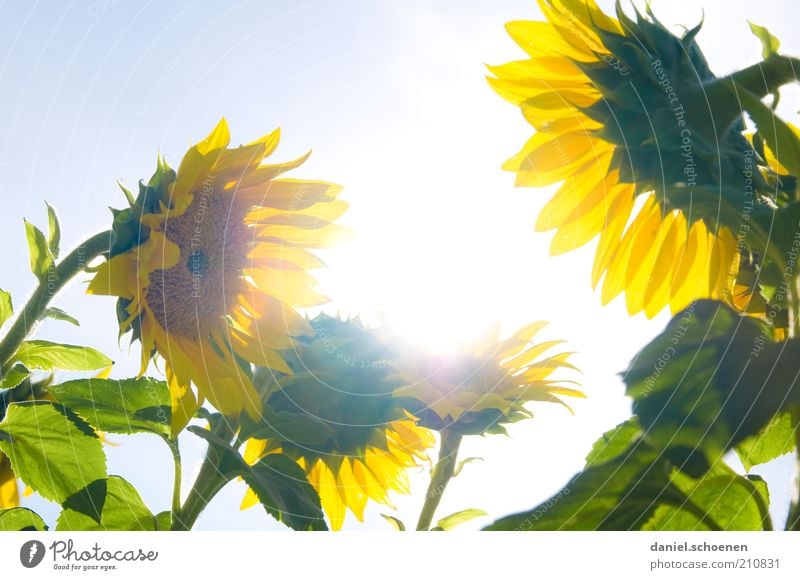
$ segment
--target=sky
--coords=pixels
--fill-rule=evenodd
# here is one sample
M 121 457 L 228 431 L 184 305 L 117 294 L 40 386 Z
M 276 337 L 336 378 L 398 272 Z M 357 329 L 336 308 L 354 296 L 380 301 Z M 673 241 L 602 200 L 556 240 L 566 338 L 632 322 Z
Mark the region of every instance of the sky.
M 311 159 L 291 176 L 339 182 L 351 207 L 342 221 L 356 232 L 353 240 L 322 255 L 330 268 L 318 275 L 322 291 L 334 299 L 325 310 L 387 318 L 405 336 L 438 349 L 452 348 L 499 320 L 506 335 L 534 320 L 550 320 L 546 338 L 567 339 L 588 398 L 575 404 L 574 417 L 557 407 L 534 406 L 535 419 L 511 427 L 509 437 L 467 438 L 461 457 L 478 456 L 450 486 L 438 514 L 479 507 L 492 515 L 463 527 L 472 530 L 497 517 L 531 507 L 558 491 L 580 467 L 594 439 L 631 414 L 619 374 L 642 346 L 664 328 L 669 315 L 627 317 L 622 300 L 603 307 L 589 280 L 594 244 L 558 257 L 548 256 L 549 235 L 533 232 L 536 215 L 554 188 L 513 188 L 513 175 L 499 169 L 532 133 L 519 111 L 492 92 L 485 80 L 486 66 L 524 57 L 503 30 L 506 21 L 541 17 L 534 0 L 456 1 L 325 0 L 215 3 L 207 1 L 165 3 L 112 0 L 0 2 L 0 242 L 4 255 L 0 286 L 12 292 L 18 308 L 35 284 L 27 266 L 23 219 L 46 225 L 45 199 L 55 206 L 61 218 L 64 250 L 110 225 L 109 207 L 125 206 L 117 180 L 131 187 L 152 174 L 159 150 L 175 167 L 188 146 L 205 136 L 223 115 L 228 119 L 234 144 L 248 142 L 280 126 L 283 140 L 274 157 L 290 160 L 313 148 Z M 698 39 L 714 71 L 721 75 L 758 61 L 761 46 L 747 28 L 747 18 L 767 27 L 783 41 L 783 51 L 800 54 L 793 23 L 800 21 L 800 7 L 790 1 L 652 1 L 654 12 L 676 32 L 706 16 Z M 138 345 L 118 344 L 113 299 L 84 296 L 85 283 L 79 280 L 54 302 L 82 321 L 79 329 L 53 320 L 40 327 L 37 337 L 97 347 L 115 359 L 114 378 L 137 373 Z M 170 453 L 159 441 L 144 437 L 110 437 L 120 445 L 108 449 L 109 471 L 130 479 L 154 512 L 168 509 L 172 478 Z M 283 529 L 260 509 L 237 510 L 245 487 L 235 482 L 224 489 L 197 522 L 198 529 Z M 427 482 L 426 469 L 412 473 L 412 496 L 395 496 L 398 512 L 372 506 L 363 525 L 349 517 L 346 530 L 389 530 L 379 513 L 391 513 L 410 523 L 417 518 Z M 760 470 L 771 483 L 775 517 L 785 514 L 792 461 L 786 457 Z M 204 445 L 190 434 L 181 439 L 189 477 L 198 469 Z M 780 111 L 790 118 L 796 115 L 800 94 L 792 88 L 784 93 Z M 58 508 L 33 496 L 25 501 L 53 523 Z

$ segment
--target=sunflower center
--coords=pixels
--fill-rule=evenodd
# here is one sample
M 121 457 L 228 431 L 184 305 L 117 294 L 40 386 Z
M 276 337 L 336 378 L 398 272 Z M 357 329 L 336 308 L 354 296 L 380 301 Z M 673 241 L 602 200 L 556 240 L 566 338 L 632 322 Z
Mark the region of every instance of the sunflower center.
M 220 324 L 222 319 L 235 303 L 248 250 L 248 229 L 244 222 L 244 211 L 232 203 L 232 196 L 214 191 L 214 181 L 209 176 L 201 191 L 195 192 L 192 204 L 179 216 L 166 218 L 162 227 L 166 237 L 180 248 L 181 258 L 175 266 L 169 269 L 153 271 L 150 275 L 147 302 L 156 319 L 168 332 L 196 339 L 207 337 Z

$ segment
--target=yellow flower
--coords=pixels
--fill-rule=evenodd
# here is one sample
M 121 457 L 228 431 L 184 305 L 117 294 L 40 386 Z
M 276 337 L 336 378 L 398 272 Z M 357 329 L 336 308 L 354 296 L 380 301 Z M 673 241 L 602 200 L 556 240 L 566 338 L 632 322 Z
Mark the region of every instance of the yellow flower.
M 426 450 L 434 445 L 433 433 L 415 423 L 393 392 L 396 384 L 386 379 L 391 369 L 388 362 L 389 352 L 372 331 L 367 330 L 356 320 L 342 320 L 322 314 L 310 321 L 316 335 L 299 339 L 293 352 L 283 353 L 294 374 L 270 381 L 263 395 L 266 401 L 263 424 L 277 425 L 268 439 L 248 439 L 244 457 L 251 465 L 268 453 L 281 452 L 297 461 L 320 496 L 322 507 L 335 531 L 342 527 L 348 509 L 362 522 L 368 500 L 392 507 L 390 492 L 409 493 L 406 471 L 427 458 Z M 255 493 L 249 490 L 242 504 L 243 509 L 258 503 Z
M 654 316 L 667 306 L 675 313 L 697 298 L 708 297 L 734 302 L 732 295 L 741 257 L 731 223 L 740 223 L 765 183 L 754 177 L 748 191 L 745 176 L 749 162 L 751 174 L 758 159 L 742 133 L 741 113 L 722 125 L 714 103 L 708 104 L 705 89 L 716 80 L 694 40 L 700 26 L 677 38 L 661 25 L 648 9 L 649 18 L 638 13 L 636 22 L 627 17 L 617 3 L 618 20 L 605 15 L 593 0 L 538 0 L 547 22 L 518 21 L 507 24 L 509 34 L 530 58 L 491 68 L 490 84 L 501 96 L 519 107 L 536 132 L 519 153 L 505 163 L 504 169 L 516 172 L 517 186 L 542 186 L 564 182 L 539 215 L 535 228 L 539 231 L 556 230 L 550 249 L 554 255 L 574 249 L 599 236 L 591 279 L 595 288 L 602 278 L 601 300 L 605 304 L 624 291 L 628 312 Z M 747 297 L 737 296 L 736 305 L 746 307 Z
M 142 344 L 142 374 L 155 354 L 163 358 L 173 406 L 172 433 L 179 433 L 205 399 L 225 415 L 236 415 L 243 410 L 254 419 L 260 415 L 260 400 L 242 364 L 251 363 L 284 372 L 290 371 L 277 351 L 291 347 L 293 337 L 308 335 L 312 330 L 294 308 L 317 305 L 327 300 L 314 290 L 314 280 L 306 271 L 322 264 L 307 248 L 325 247 L 340 230 L 332 223 L 348 206 L 337 198 L 341 188 L 325 182 L 278 178 L 280 174 L 301 165 L 307 156 L 286 163 L 270 164 L 262 163 L 278 146 L 279 130 L 242 147 L 230 148 L 227 123 L 223 119 L 208 137 L 188 150 L 176 173 L 160 158 L 157 172 L 147 185 L 141 185 L 137 200 L 128 192 L 131 208 L 115 214 L 114 230 L 116 238 L 108 260 L 98 268 L 89 286 L 89 293 L 117 296 L 121 333 L 130 330 Z
M 584 397 L 582 392 L 566 385 L 574 382 L 550 377 L 553 373 L 561 369 L 577 370 L 568 360 L 571 353 L 565 352 L 543 356 L 547 351 L 564 342 L 559 340 L 534 343 L 532 338 L 548 323 L 541 321 L 523 327 L 507 340 L 499 341 L 499 326 L 490 326 L 482 338 L 455 355 L 434 355 L 419 353 L 402 358 L 396 363 L 397 375 L 393 376 L 401 385 L 396 394 L 413 400 L 418 404 L 409 403 L 409 410 L 419 419 L 422 425 L 438 430 L 451 430 L 465 434 L 505 433 L 503 424 L 531 417 L 531 412 L 524 406 L 530 402 L 553 402 L 567 406 L 559 396 Z
M 17 481 L 14 473 L 11 468 L 10 460 L 0 451 L 0 509 L 12 508 L 19 505 L 19 494 Z

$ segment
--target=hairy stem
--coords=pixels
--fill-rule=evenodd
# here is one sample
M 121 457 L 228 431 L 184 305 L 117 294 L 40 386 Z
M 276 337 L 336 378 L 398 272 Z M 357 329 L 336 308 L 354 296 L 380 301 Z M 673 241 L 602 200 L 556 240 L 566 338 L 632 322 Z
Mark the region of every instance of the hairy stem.
M 443 429 L 441 433 L 441 442 L 438 460 L 432 471 L 431 480 L 427 490 L 424 504 L 416 527 L 417 531 L 426 531 L 430 529 L 435 512 L 439 505 L 444 492 L 455 471 L 460 443 L 463 435 Z
M 87 263 L 108 250 L 111 245 L 111 230 L 96 234 L 82 243 L 68 255 L 57 265 L 51 268 L 45 279 L 41 280 L 31 297 L 5 336 L 0 343 L 0 367 L 5 367 L 13 358 L 23 341 L 29 336 L 43 316 L 50 302 L 55 296 L 76 274 L 84 269 Z

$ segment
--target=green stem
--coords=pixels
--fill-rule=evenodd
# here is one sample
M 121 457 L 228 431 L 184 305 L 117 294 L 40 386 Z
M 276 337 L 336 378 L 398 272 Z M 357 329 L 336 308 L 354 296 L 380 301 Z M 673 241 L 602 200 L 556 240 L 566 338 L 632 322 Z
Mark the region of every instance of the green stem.
M 774 54 L 764 60 L 724 77 L 716 78 L 703 84 L 694 96 L 697 101 L 696 105 L 702 107 L 704 103 L 715 103 L 714 116 L 715 122 L 721 128 L 726 128 L 736 119 L 741 117 L 742 112 L 736 90 L 743 88 L 760 99 L 769 94 L 774 94 L 782 86 L 798 80 L 797 74 L 800 73 L 800 59 Z
M 220 469 L 224 455 L 213 446 L 209 445 L 206 455 L 197 477 L 182 507 L 177 510 L 179 517 L 173 517 L 172 531 L 186 531 L 191 530 L 200 514 L 217 493 L 230 481 L 231 477 Z M 238 422 L 228 419 L 212 426 L 212 431 L 221 439 L 230 442 L 238 429 Z
M 41 280 L 30 299 L 0 343 L 0 366 L 5 367 L 12 359 L 20 346 L 43 317 L 50 302 L 55 296 L 78 272 L 82 271 L 89 262 L 110 248 L 112 231 L 105 231 L 91 237 L 76 248 L 57 265 L 51 268 L 46 278 Z
M 800 73 L 800 60 L 777 54 L 773 54 L 765 60 L 740 70 L 720 80 L 732 81 L 738 85 L 744 87 L 757 96 L 764 97 L 786 84 L 798 80 Z
M 454 475 L 460 443 L 463 435 L 445 429 L 441 433 L 441 442 L 438 460 L 432 471 L 431 480 L 427 490 L 424 504 L 418 520 L 417 531 L 426 531 L 430 529 L 432 521 L 448 483 Z
M 191 530 L 199 516 L 211 500 L 229 481 L 228 477 L 221 473 L 213 456 L 216 455 L 209 450 L 194 485 L 182 507 L 178 509 L 179 517 L 173 518 L 172 531 L 186 531 Z
M 173 490 L 172 497 L 172 520 L 177 521 L 182 519 L 180 498 L 182 478 L 182 465 L 178 439 L 165 439 L 172 453 L 174 468 Z

